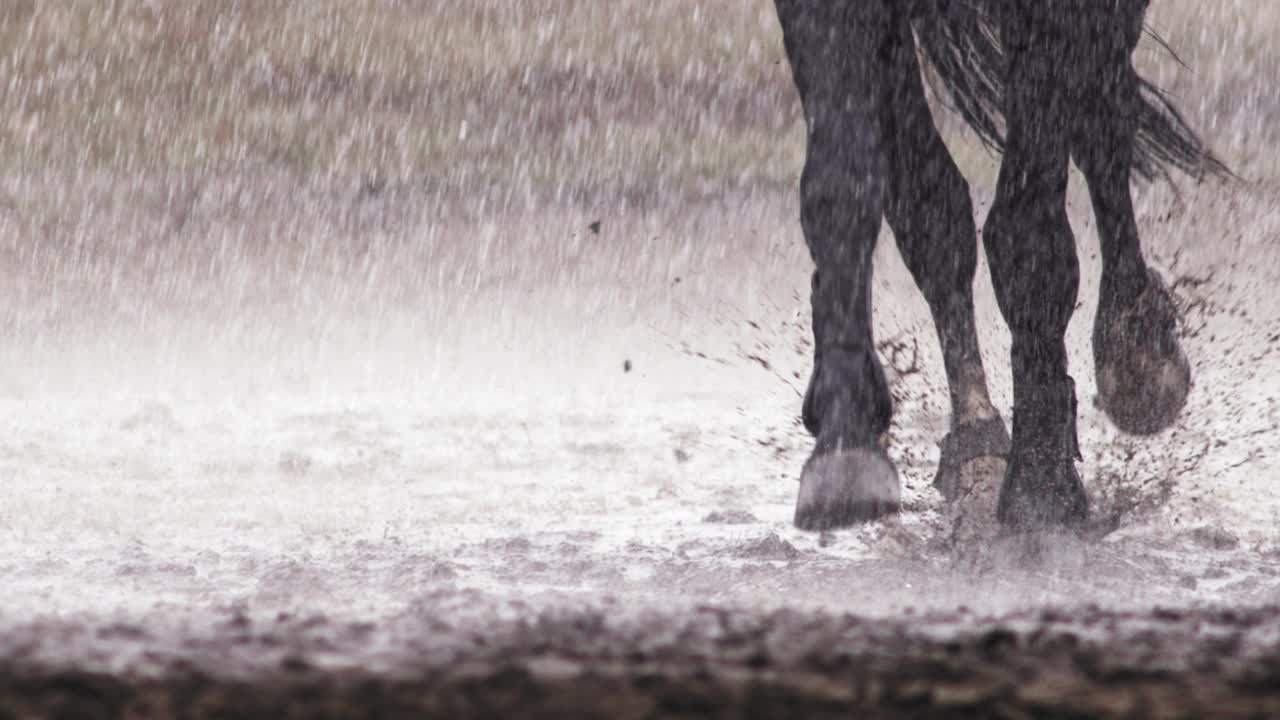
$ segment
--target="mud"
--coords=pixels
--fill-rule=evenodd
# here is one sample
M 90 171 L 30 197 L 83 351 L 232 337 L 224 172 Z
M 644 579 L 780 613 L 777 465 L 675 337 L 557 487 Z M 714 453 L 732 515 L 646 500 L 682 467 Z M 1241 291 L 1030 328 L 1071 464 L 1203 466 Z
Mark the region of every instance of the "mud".
M 898 407 L 886 447 L 903 474 L 903 511 L 892 519 L 837 532 L 805 533 L 792 527 L 797 474 L 810 446 L 796 416 L 808 355 L 803 263 L 791 199 L 759 197 L 671 218 L 668 240 L 646 241 L 652 218 L 583 251 L 575 266 L 531 252 L 529 265 L 503 284 L 456 296 L 415 280 L 423 249 L 390 238 L 368 244 L 361 265 L 381 281 L 355 284 L 343 269 L 351 239 L 321 209 L 331 191 L 294 188 L 269 213 L 292 223 L 299 241 L 259 249 L 249 216 L 211 205 L 192 219 L 210 229 L 202 242 L 111 251 L 117 233 L 144 235 L 153 211 L 129 206 L 105 220 L 93 197 L 64 211 L 84 233 L 79 264 L 48 262 L 57 255 L 14 254 L 5 377 L 0 536 L 2 706 L 13 716 L 399 716 L 413 708 L 441 716 L 646 716 L 867 714 L 1192 716 L 1270 713 L 1280 582 L 1275 472 L 1269 451 L 1280 389 L 1260 367 L 1271 361 L 1280 303 L 1256 292 L 1280 276 L 1259 238 L 1279 225 L 1270 194 L 1208 191 L 1154 245 L 1171 277 L 1190 277 L 1185 254 L 1195 252 L 1197 279 L 1177 283 L 1198 383 L 1186 415 L 1169 434 L 1138 440 L 1119 436 L 1096 409 L 1082 403 L 1083 468 L 1098 524 L 1087 538 L 996 539 L 993 472 L 976 472 L 958 502 L 946 504 L 931 486 L 947 410 L 926 312 L 886 242 L 879 257 L 877 329 Z M 130 275 L 103 304 L 71 294 L 78 282 L 106 288 L 134 251 L 166 272 Z M 594 270 L 627 267 L 627 248 L 645 242 L 670 263 L 616 285 Z M 562 245 L 563 215 L 520 224 L 532 249 Z M 1069 341 L 1084 399 L 1091 395 L 1086 322 L 1074 323 Z M 978 286 L 989 354 L 1005 353 L 988 287 Z M 1224 216 L 1242 230 L 1236 243 L 1196 244 Z M 696 240 L 710 226 L 740 252 L 727 262 Z M 466 234 L 441 251 L 482 275 Z M 1139 208 L 1151 228 L 1168 197 L 1150 194 Z M 991 362 L 998 404 L 1009 402 L 1001 362 Z M 1076 317 L 1091 318 L 1089 284 Z
M 886 447 L 903 474 L 903 512 L 888 520 L 837 532 L 803 533 L 791 526 L 799 471 L 810 445 L 796 417 L 808 357 L 804 265 L 792 198 L 753 197 L 668 218 L 666 239 L 647 238 L 657 218 L 643 217 L 569 261 L 537 252 L 563 246 L 568 213 L 497 226 L 520 229 L 528 263 L 501 283 L 458 294 L 420 279 L 441 253 L 461 262 L 463 286 L 485 275 L 480 257 L 516 240 L 474 245 L 466 233 L 425 249 L 401 239 L 350 235 L 326 188 L 261 195 L 255 212 L 211 205 L 193 215 L 200 242 L 115 247 L 117 236 L 146 236 L 156 211 L 125 203 L 114 212 L 93 187 L 62 210 L 84 234 L 62 248 L 82 259 L 68 264 L 51 251 L 11 253 L 0 468 L 0 661 L 6 665 L 0 703 L 13 716 L 401 715 L 413 706 L 441 716 L 603 716 L 888 714 L 1190 716 L 1268 714 L 1277 624 L 1268 608 L 1280 603 L 1279 505 L 1271 447 L 1280 390 L 1269 375 L 1280 303 L 1256 290 L 1280 279 L 1263 238 L 1280 226 L 1271 194 L 1204 190 L 1176 223 L 1159 224 L 1168 196 L 1146 195 L 1140 207 L 1158 261 L 1176 281 L 1198 385 L 1185 416 L 1169 434 L 1138 440 L 1117 435 L 1099 411 L 1081 402 L 1082 468 L 1099 523 L 1090 537 L 1015 542 L 994 537 L 994 472 L 976 472 L 959 501 L 947 504 L 931 486 L 947 410 L 927 313 L 886 241 L 879 258 L 877 332 L 898 406 Z M 1069 339 L 1083 400 L 1092 392 L 1087 338 L 1095 260 L 1085 248 L 1086 288 Z M 997 403 L 1008 404 L 1002 341 L 988 286 L 978 285 Z M 257 246 L 257 211 L 290 225 L 294 241 Z M 670 259 L 622 283 L 634 246 Z M 357 265 L 379 282 L 352 282 L 348 263 L 352 238 L 369 240 Z M 1234 243 L 1200 244 L 1215 225 L 1240 228 Z M 75 291 L 120 283 L 102 303 Z M 31 178 L 9 184 L 16 197 L 42 187 Z M 130 252 L 164 272 L 132 271 Z M 697 243 L 711 227 L 722 244 Z
M 591 609 L 546 609 L 515 602 L 494 612 L 514 619 L 481 627 L 453 621 L 457 614 L 435 605 L 484 602 L 483 598 L 427 598 L 412 615 L 384 624 L 336 624 L 320 616 L 300 618 L 281 616 L 263 626 L 238 617 L 217 624 L 215 634 L 160 638 L 141 626 L 32 626 L 15 634 L 20 649 L 0 675 L 0 712 L 9 717 L 601 717 L 950 717 L 1267 717 L 1280 712 L 1280 618 L 1279 609 L 1117 612 L 1092 607 L 1074 611 L 1047 609 L 990 617 L 964 611 L 873 621 L 853 616 L 784 610 L 766 613 L 694 606 L 675 612 L 606 605 Z M 30 661 L 55 636 L 56 642 L 139 650 L 147 670 L 122 675 L 92 670 L 93 661 L 68 667 Z M 161 645 L 181 645 L 183 657 L 153 653 Z

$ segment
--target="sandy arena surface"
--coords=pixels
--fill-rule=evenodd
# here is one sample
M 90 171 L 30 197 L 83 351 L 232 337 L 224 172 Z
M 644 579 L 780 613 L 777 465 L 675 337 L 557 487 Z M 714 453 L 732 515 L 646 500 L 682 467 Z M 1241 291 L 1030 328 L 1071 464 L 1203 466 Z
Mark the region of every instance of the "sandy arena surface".
M 556 284 L 512 282 L 436 299 L 418 278 L 421 249 L 385 242 L 360 256 L 378 283 L 356 283 L 322 270 L 348 249 L 323 190 L 283 194 L 269 213 L 312 242 L 254 260 L 261 272 L 178 245 L 136 249 L 167 272 L 147 277 L 126 253 L 97 254 L 93 243 L 122 229 L 89 218 L 65 295 L 33 342 L 9 346 L 4 404 L 3 624 L 15 712 L 55 698 L 92 707 L 235 709 L 271 716 L 290 697 L 347 708 L 415 704 L 444 713 L 699 714 L 704 702 L 728 714 L 853 702 L 904 712 L 1078 707 L 1084 687 L 1097 712 L 1194 715 L 1229 699 L 1246 712 L 1273 701 L 1264 678 L 1274 678 L 1280 575 L 1272 438 L 1279 389 L 1270 375 L 1280 304 L 1256 289 L 1275 285 L 1280 269 L 1254 238 L 1276 231 L 1276 207 L 1241 192 L 1200 191 L 1160 241 L 1158 256 L 1173 276 L 1194 252 L 1196 278 L 1175 283 L 1188 309 L 1187 344 L 1198 384 L 1185 417 L 1174 430 L 1146 441 L 1121 437 L 1083 401 L 1084 467 L 1097 513 L 1116 529 L 1090 542 L 1050 541 L 1028 560 L 1025 549 L 991 541 L 989 494 L 949 509 L 929 486 L 947 409 L 925 311 L 886 242 L 877 289 L 880 331 L 899 406 L 891 448 L 906 481 L 906 512 L 894 520 L 817 536 L 790 527 L 797 472 L 809 446 L 795 419 L 807 360 L 803 307 L 804 269 L 789 198 L 692 211 L 650 248 L 672 259 L 624 284 L 604 280 L 650 229 L 606 230 L 575 267 L 598 268 Z M 1088 287 L 1071 336 L 1082 399 L 1090 398 Z M 235 259 L 256 252 L 236 227 L 210 220 L 206 244 Z M 1233 211 L 1243 231 L 1235 243 L 1199 243 L 1209 215 Z M 572 220 L 553 217 L 523 226 L 531 245 L 550 244 Z M 989 285 L 979 284 L 989 354 L 1003 352 Z M 125 276 L 109 307 L 92 307 L 74 290 Z M 146 300 L 166 293 L 198 299 L 199 308 Z M 1163 199 L 1153 196 L 1142 212 L 1152 228 Z M 995 371 L 997 395 L 1007 404 L 1008 373 Z M 58 268 L 52 251 L 25 269 Z M 738 236 L 749 253 L 721 259 Z M 710 226 L 726 238 L 695 246 Z M 749 238 L 764 229 L 779 239 L 770 245 Z M 125 226 L 149 217 L 143 212 L 116 217 Z M 41 284 L 44 301 L 65 284 Z M 757 706 L 760 692 L 782 704 Z

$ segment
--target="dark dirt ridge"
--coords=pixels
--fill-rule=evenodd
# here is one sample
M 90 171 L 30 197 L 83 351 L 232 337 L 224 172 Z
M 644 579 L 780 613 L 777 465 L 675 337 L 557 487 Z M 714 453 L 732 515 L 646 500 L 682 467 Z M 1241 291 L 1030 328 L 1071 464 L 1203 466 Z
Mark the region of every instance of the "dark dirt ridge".
M 273 627 L 257 627 L 240 617 L 208 637 L 180 640 L 181 652 L 146 671 L 105 672 L 82 663 L 52 664 L 23 658 L 22 631 L 8 648 L 0 675 L 0 718 L 187 717 L 191 718 L 468 717 L 593 718 L 699 717 L 806 718 L 835 717 L 1280 717 L 1280 608 L 1128 612 L 1098 609 L 1043 610 L 980 618 L 967 611 L 883 620 L 788 610 L 765 613 L 705 607 L 682 613 L 647 611 L 623 620 L 607 609 L 552 611 L 463 631 L 423 616 L 414 638 L 395 634 L 392 644 L 403 647 L 393 669 L 373 670 L 361 661 L 326 662 L 319 656 L 342 657 L 342 649 L 313 635 L 325 619 L 291 620 L 283 615 Z M 229 657 L 228 648 L 238 644 L 290 649 L 282 653 L 259 653 L 270 665 L 218 670 L 194 657 Z M 97 629 L 99 640 L 108 630 L 125 643 L 153 644 L 143 629 Z M 27 629 L 29 635 L 59 638 L 95 630 L 45 627 Z

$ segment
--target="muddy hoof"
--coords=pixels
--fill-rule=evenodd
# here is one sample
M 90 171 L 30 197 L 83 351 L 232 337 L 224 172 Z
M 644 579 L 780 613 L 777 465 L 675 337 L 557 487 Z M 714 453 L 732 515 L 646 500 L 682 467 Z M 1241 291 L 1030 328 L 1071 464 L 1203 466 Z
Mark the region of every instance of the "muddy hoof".
M 872 520 L 899 510 L 901 503 L 901 492 L 896 470 L 886 455 L 878 449 L 853 449 L 836 451 L 810 458 L 803 470 L 794 521 L 797 527 L 804 530 L 822 530 L 845 527 Z
M 996 470 L 1002 478 L 1011 445 L 1010 436 L 1001 418 L 994 417 L 960 425 L 945 436 L 941 443 L 941 456 L 933 484 L 948 502 L 954 501 L 980 480 Z
M 956 480 L 957 495 L 941 509 L 943 518 L 949 531 L 944 535 L 946 548 L 959 557 L 970 556 L 988 546 L 1000 533 L 1001 529 L 997 521 L 996 512 L 999 493 L 1007 468 L 1007 458 L 985 455 L 963 462 L 953 476 Z
M 996 515 L 1003 532 L 1008 533 L 1060 529 L 1082 530 L 1087 525 L 1089 514 L 1088 501 L 1073 459 L 1067 458 L 1052 461 L 1034 460 L 1025 455 L 1020 457 L 1015 455 L 1010 459 L 998 499 Z
M 1185 405 L 1191 384 L 1190 365 L 1179 343 L 1177 332 L 1177 311 L 1170 294 L 1156 273 L 1149 271 L 1149 284 L 1133 303 L 1104 302 L 1100 304 L 1094 328 L 1093 347 L 1098 390 L 1098 403 L 1118 429 L 1130 434 L 1147 435 L 1158 433 L 1173 424 Z

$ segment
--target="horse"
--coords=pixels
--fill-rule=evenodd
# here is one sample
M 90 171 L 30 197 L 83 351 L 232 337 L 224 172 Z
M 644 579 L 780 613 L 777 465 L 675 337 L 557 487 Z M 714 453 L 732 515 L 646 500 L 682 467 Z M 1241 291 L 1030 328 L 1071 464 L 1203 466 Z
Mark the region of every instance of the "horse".
M 1090 505 L 1078 471 L 1077 400 L 1064 340 L 1079 288 L 1079 263 L 1065 207 L 1069 167 L 1074 161 L 1087 183 L 1102 248 L 1101 291 L 1091 339 L 1100 405 L 1115 426 L 1129 434 L 1152 435 L 1172 425 L 1184 407 L 1191 385 L 1191 370 L 1178 338 L 1178 312 L 1169 288 L 1143 257 L 1131 196 L 1132 179 L 1169 178 L 1171 168 L 1197 178 L 1230 175 L 1158 87 L 1138 75 L 1131 57 L 1145 30 L 1146 0 L 775 0 L 785 50 L 807 127 L 806 157 L 799 183 L 801 229 L 815 269 L 810 283 L 814 361 L 801 416 L 815 444 L 802 469 L 793 523 L 804 531 L 846 527 L 899 511 L 902 503 L 899 477 L 881 442 L 894 409 L 872 336 L 872 255 L 883 218 L 928 305 L 943 354 L 951 414 L 934 483 L 946 500 L 955 500 L 963 477 L 985 459 L 1003 468 L 995 514 L 1003 533 L 1086 529 Z M 1011 333 L 1012 433 L 991 401 L 976 330 L 973 296 L 978 240 L 969 186 L 946 147 L 932 116 L 925 89 L 926 67 L 944 87 L 955 110 L 1002 157 L 994 197 L 983 227 L 983 243 L 1000 312 Z

